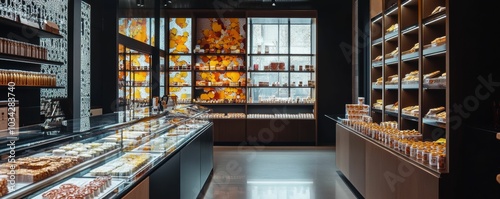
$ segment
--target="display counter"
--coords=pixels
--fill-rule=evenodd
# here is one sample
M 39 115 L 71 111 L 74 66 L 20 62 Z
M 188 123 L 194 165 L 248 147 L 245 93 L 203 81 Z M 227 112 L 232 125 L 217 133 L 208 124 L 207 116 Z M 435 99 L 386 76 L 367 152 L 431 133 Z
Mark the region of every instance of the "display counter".
M 202 116 L 211 110 L 195 105 L 180 105 L 168 111 L 162 112 L 153 112 L 147 108 L 139 110 L 120 112 L 82 119 L 65 121 L 59 126 L 48 130 L 38 125 L 2 132 L 2 159 L 0 163 L 0 198 L 56 198 L 63 196 L 70 198 L 131 198 L 138 193 L 142 196 L 147 195 L 151 198 L 196 198 L 212 171 L 213 165 L 212 154 L 213 150 L 212 129 L 213 123 Z M 168 197 L 163 193 L 167 188 L 169 192 Z
M 345 177 L 356 189 L 364 198 L 439 198 L 444 197 L 445 182 L 447 179 L 447 173 L 413 159 L 388 147 L 381 143 L 347 125 L 344 125 L 337 116 L 329 115 L 325 116 L 336 123 L 336 165 Z

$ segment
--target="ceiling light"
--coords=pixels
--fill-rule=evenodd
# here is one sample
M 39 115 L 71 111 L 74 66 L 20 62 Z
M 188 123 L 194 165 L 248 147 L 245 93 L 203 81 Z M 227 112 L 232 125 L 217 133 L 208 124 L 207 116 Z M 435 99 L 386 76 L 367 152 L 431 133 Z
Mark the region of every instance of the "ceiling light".
M 272 0 L 272 6 L 276 6 L 276 1 L 274 0 Z

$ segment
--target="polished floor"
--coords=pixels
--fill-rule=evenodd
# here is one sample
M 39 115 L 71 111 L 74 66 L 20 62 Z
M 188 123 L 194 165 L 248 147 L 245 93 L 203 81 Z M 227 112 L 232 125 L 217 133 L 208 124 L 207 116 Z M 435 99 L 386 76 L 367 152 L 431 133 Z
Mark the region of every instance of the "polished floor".
M 273 147 L 269 146 L 253 147 L 239 147 L 217 146 L 214 149 L 214 166 L 213 175 L 207 187 L 206 192 L 201 193 L 200 199 L 355 199 L 357 198 L 338 174 L 338 170 L 335 164 L 335 147 Z

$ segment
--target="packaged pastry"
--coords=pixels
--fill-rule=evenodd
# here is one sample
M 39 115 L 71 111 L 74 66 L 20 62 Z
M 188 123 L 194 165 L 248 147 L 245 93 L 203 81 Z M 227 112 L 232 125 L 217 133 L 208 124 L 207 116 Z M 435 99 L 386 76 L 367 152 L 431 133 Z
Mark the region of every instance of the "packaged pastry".
M 440 36 L 442 37 L 435 38 L 435 39 L 431 41 L 431 45 L 436 46 L 443 44 L 446 42 L 446 36 Z
M 398 29 L 398 27 L 399 27 L 397 23 L 392 25 L 387 29 L 386 28 L 386 33 L 392 32 Z
M 429 78 L 433 78 L 438 76 L 440 72 L 440 70 L 439 70 L 426 74 L 424 74 L 423 78 L 425 79 Z

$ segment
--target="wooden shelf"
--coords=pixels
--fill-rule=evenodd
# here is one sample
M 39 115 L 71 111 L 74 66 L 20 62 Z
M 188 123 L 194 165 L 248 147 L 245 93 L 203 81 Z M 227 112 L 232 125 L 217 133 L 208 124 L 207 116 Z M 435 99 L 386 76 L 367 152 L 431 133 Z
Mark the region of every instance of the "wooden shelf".
M 193 87 L 200 88 L 205 88 L 209 87 L 208 88 L 212 87 L 216 87 L 231 88 L 245 88 L 245 86 L 195 86 Z
M 398 84 L 391 84 L 387 85 L 386 83 L 385 88 L 387 90 L 398 90 L 399 86 Z
M 417 122 L 419 121 L 418 117 L 413 116 L 409 115 L 402 114 L 401 117 L 404 119 L 411 121 Z
M 402 84 L 402 89 L 406 89 L 411 90 L 411 89 L 418 90 L 419 88 L 419 84 L 417 83 L 415 84 Z
M 372 67 L 375 68 L 379 68 L 383 66 L 383 63 L 380 61 L 376 61 L 378 62 L 372 62 Z
M 398 56 L 395 56 L 395 57 L 387 59 L 385 59 L 385 64 L 388 65 L 395 65 L 399 63 L 398 60 L 399 62 Z
M 267 54 L 263 53 L 261 54 L 248 54 L 248 56 L 316 56 L 313 54 L 277 54 L 275 53 L 271 54 Z
M 372 46 L 373 46 L 377 45 L 382 44 L 383 39 L 381 38 L 379 38 L 372 41 Z
M 446 14 L 445 11 L 443 11 L 429 16 L 425 18 L 422 20 L 422 24 L 426 25 L 437 24 L 444 24 L 446 18 Z
M 194 104 L 205 106 L 243 106 L 247 104 L 243 103 L 206 103 L 194 102 Z
M 389 33 L 386 33 L 385 37 L 384 35 L 385 41 L 392 41 L 397 39 L 398 37 L 398 30 L 395 30 Z
M 63 38 L 63 36 L 58 34 L 54 34 L 54 33 L 37 28 L 36 28 L 23 24 L 19 22 L 8 19 L 1 17 L 0 18 L 0 23 L 4 28 L 11 27 L 9 28 L 14 28 L 24 32 L 25 31 L 30 33 L 30 35 L 33 34 L 36 36 L 40 38 Z
M 402 58 L 401 58 L 403 62 L 414 61 L 418 61 L 419 57 L 419 53 L 418 51 L 416 52 L 410 53 L 402 55 Z
M 195 56 L 244 56 L 247 54 L 243 53 L 194 53 Z
M 314 104 L 308 104 L 292 103 L 247 103 L 247 105 L 254 106 L 314 106 Z
M 424 49 L 423 50 L 423 55 L 426 57 L 433 56 L 437 56 L 441 55 L 444 56 L 447 51 L 446 44 L 444 44 L 434 47 L 432 47 Z
M 440 128 L 446 129 L 446 124 L 439 122 L 436 120 L 435 119 L 423 118 L 423 123 L 428 125 Z
M 418 24 L 414 24 L 416 25 L 412 25 L 403 29 L 402 28 L 401 34 L 418 34 L 419 27 Z
M 376 89 L 380 90 L 384 87 L 381 85 L 373 85 L 372 83 L 372 89 Z
M 35 89 L 46 88 L 48 89 L 53 88 L 57 89 L 58 88 L 64 88 L 66 87 L 50 86 L 29 86 L 19 85 L 15 85 L 14 88 L 17 89 Z M 0 88 L 10 88 L 9 86 L 5 85 L 0 85 Z
M 62 65 L 65 63 L 60 62 L 47 60 L 34 58 L 27 57 L 14 55 L 6 54 L 0 54 L 0 60 L 14 62 L 26 63 L 31 64 L 39 64 L 58 65 Z
M 287 71 L 289 70 L 281 71 L 260 71 L 250 70 L 247 72 L 252 73 L 289 73 L 287 72 L 294 73 L 313 73 L 316 71 Z
M 388 116 L 399 117 L 399 114 L 396 112 L 385 110 L 385 114 L 390 115 Z
M 247 72 L 244 70 L 195 70 L 195 72 Z

